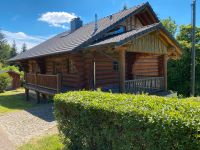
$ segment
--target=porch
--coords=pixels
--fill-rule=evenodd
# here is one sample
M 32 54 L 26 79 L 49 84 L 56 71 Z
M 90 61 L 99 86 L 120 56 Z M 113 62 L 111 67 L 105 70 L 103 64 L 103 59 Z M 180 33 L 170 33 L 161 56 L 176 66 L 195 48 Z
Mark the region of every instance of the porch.
M 26 73 L 25 76 L 25 85 L 27 97 L 28 100 L 28 96 L 29 90 L 32 90 L 36 92 L 38 99 L 40 99 L 40 94 L 52 95 L 52 96 L 58 93 L 62 92 L 67 91 L 66 87 L 63 87 L 62 83 L 62 79 L 61 74 L 54 75 L 42 74 Z M 127 93 L 143 93 L 141 92 L 149 93 L 153 93 L 158 92 L 164 90 L 164 77 L 145 77 L 141 78 L 140 78 L 132 80 L 125 80 L 124 84 L 125 90 L 124 92 Z M 117 91 L 120 91 L 118 87 Z M 67 89 L 70 90 L 70 88 Z M 115 89 L 110 89 L 113 90 Z
M 36 93 L 38 103 L 40 103 L 40 98 L 42 93 L 43 98 L 45 98 L 45 95 L 48 95 L 52 96 L 62 91 L 61 75 L 60 74 L 54 75 L 43 74 L 31 73 L 26 73 L 24 74 L 25 84 L 25 89 L 26 99 L 29 100 L 29 90 L 35 91 Z
M 140 79 L 130 80 L 126 80 L 125 83 L 125 92 L 128 93 L 143 93 L 141 92 L 152 94 L 157 92 L 164 91 L 164 77 L 145 77 L 147 78 Z

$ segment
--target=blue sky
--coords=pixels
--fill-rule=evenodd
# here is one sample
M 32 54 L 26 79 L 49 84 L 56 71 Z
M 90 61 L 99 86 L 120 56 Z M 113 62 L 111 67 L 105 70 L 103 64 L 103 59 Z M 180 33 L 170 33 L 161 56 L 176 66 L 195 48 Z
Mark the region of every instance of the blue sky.
M 15 39 L 16 42 L 19 49 L 24 42 L 27 43 L 28 47 L 30 48 L 55 35 L 68 29 L 70 19 L 76 16 L 80 16 L 85 23 L 87 23 L 94 20 L 94 14 L 97 13 L 99 18 L 109 15 L 113 13 L 117 12 L 122 9 L 125 3 L 129 7 L 131 7 L 145 2 L 147 1 L 141 0 L 1 0 L 0 19 L 0 28 L 6 36 L 9 43 L 11 43 Z M 175 20 L 177 24 L 189 24 L 191 21 L 191 4 L 192 0 L 148 0 L 156 13 L 161 19 L 166 18 L 170 16 Z M 197 0 L 197 24 L 200 25 L 200 13 L 198 13 L 200 10 L 200 1 Z

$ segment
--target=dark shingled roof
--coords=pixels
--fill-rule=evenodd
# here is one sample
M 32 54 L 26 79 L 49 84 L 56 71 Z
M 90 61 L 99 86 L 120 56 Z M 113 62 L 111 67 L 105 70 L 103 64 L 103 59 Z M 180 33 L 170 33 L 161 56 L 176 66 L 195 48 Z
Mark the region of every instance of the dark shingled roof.
M 117 36 L 112 37 L 107 39 L 93 44 L 88 47 L 102 46 L 100 45 L 112 44 L 121 45 L 127 42 L 129 42 L 129 41 L 139 37 L 145 34 L 151 33 L 151 32 L 159 30 L 159 29 L 163 31 L 176 45 L 180 50 L 181 48 L 181 47 L 174 37 L 168 32 L 162 24 L 163 23 L 157 23 L 153 24 L 136 29 L 119 35 Z
M 125 42 L 130 40 L 128 39 L 132 39 L 137 38 L 137 37 L 146 33 L 152 32 L 158 29 L 161 25 L 161 23 L 158 23 L 150 25 L 142 27 L 141 27 L 137 29 L 124 33 L 117 36 L 112 37 L 107 39 L 93 44 L 88 47 L 92 47 L 99 46 L 103 45 L 115 43 L 115 44 L 117 43 L 119 45 L 123 44 Z
M 15 57 L 10 59 L 9 61 L 14 61 L 27 59 L 49 55 L 62 53 L 65 52 L 75 50 L 86 47 L 96 40 L 100 37 L 102 32 L 105 32 L 111 29 L 118 23 L 119 23 L 131 15 L 139 12 L 145 8 L 147 7 L 151 10 L 155 17 L 158 23 L 160 21 L 159 20 L 153 11 L 152 8 L 148 2 L 141 5 L 125 10 L 119 12 L 112 15 L 112 19 L 108 16 L 99 20 L 97 23 L 98 25 L 98 30 L 94 31 L 95 26 L 94 22 L 87 24 L 82 27 L 71 33 L 68 31 L 60 34 L 42 43 L 27 51 L 20 54 Z

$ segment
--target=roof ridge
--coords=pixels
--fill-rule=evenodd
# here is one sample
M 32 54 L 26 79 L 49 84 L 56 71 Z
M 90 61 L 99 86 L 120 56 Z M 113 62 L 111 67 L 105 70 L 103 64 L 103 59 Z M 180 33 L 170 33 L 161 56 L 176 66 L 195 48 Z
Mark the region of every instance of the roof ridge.
M 110 15 L 108 15 L 97 20 L 97 25 L 99 21 L 106 18 L 110 17 L 111 15 L 115 15 L 120 13 L 124 11 L 129 11 L 134 8 L 138 8 L 150 3 L 147 2 L 145 3 L 143 3 L 129 8 L 125 10 L 121 10 L 117 12 Z M 95 21 L 91 21 L 87 23 L 82 26 L 81 28 L 88 25 L 95 23 Z
M 117 21 L 106 28 L 101 31 L 97 34 L 93 36 L 93 37 L 88 39 L 88 40 L 83 43 L 84 44 L 90 40 L 92 40 L 90 43 L 94 41 L 93 39 L 92 41 L 93 38 L 97 36 L 103 34 L 101 33 L 106 31 L 104 30 L 108 30 L 107 29 L 115 24 L 119 23 L 121 20 L 134 12 L 135 12 L 139 9 L 146 6 L 150 5 L 149 2 L 145 2 L 147 3 L 143 3 L 140 5 L 138 5 L 134 7 L 129 8 L 131 9 L 124 10 L 127 12 L 134 8 L 136 8 L 131 12 L 129 13 L 125 16 Z M 106 18 L 102 18 L 98 20 L 98 22 L 103 19 L 104 19 Z M 120 12 L 116 13 L 114 14 L 120 14 Z M 77 48 L 81 47 L 82 43 L 81 45 L 77 47 Z M 122 10 L 121 12 L 123 12 Z M 108 15 L 107 17 L 109 17 Z

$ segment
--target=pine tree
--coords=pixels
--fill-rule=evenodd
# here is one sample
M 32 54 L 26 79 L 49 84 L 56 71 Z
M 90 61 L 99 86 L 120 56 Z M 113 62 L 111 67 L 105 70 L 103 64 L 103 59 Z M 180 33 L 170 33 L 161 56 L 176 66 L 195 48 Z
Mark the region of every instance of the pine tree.
M 5 37 L 3 33 L 2 34 L 0 30 L 0 46 L 1 46 L 6 42 Z
M 0 31 L 0 66 L 4 66 L 7 62 L 5 61 L 8 60 L 10 57 L 11 47 L 10 46 L 7 42 L 3 33 Z
M 14 39 L 12 46 L 10 56 L 13 57 L 17 55 L 17 49 L 15 40 Z
M 28 51 L 27 50 L 27 48 L 26 43 L 23 43 L 22 48 L 22 52 Z

